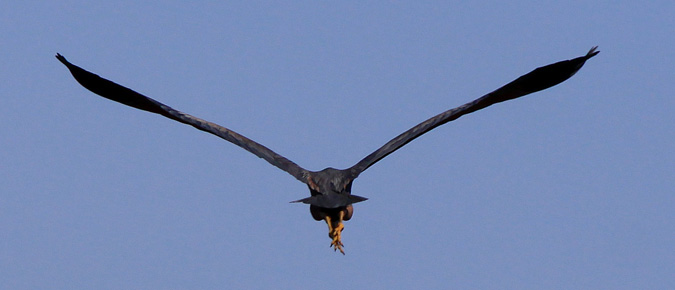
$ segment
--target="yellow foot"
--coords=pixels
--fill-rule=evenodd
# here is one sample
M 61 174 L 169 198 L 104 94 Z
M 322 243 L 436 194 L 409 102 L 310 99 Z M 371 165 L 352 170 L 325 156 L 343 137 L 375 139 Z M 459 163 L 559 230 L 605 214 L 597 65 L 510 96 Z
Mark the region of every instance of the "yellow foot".
M 334 241 L 331 243 L 331 247 L 333 247 L 335 252 L 336 251 L 339 250 L 344 256 L 345 254 L 345 253 L 343 249 L 343 244 L 338 240 L 339 241 Z
M 333 229 L 333 231 L 329 233 L 329 236 L 333 239 L 330 246 L 334 248 L 334 252 L 335 251 L 339 250 L 344 256 L 345 253 L 343 249 L 343 244 L 341 241 L 341 233 L 344 228 L 344 226 L 341 222 L 337 227 Z

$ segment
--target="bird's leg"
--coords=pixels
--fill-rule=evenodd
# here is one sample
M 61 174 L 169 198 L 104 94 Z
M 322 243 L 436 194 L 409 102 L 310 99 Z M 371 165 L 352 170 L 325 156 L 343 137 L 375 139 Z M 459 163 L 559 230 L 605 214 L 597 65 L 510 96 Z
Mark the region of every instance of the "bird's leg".
M 328 226 L 329 233 L 329 237 L 332 238 L 333 238 L 333 229 L 332 222 L 330 216 L 326 215 L 324 219 Z
M 329 236 L 333 239 L 330 246 L 334 248 L 334 250 L 339 250 L 344 256 L 343 244 L 341 241 L 341 232 L 342 232 L 344 228 L 343 221 L 345 213 L 344 211 L 340 211 L 337 226 L 333 227 L 329 226 Z

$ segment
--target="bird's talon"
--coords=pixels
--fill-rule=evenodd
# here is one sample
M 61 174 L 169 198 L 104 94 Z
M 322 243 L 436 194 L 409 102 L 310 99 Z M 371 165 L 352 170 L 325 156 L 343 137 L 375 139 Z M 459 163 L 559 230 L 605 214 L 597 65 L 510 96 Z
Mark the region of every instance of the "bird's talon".
M 330 246 L 330 247 L 334 248 L 334 251 L 338 251 L 339 250 L 344 256 L 345 254 L 345 253 L 343 249 L 343 244 L 339 241 L 333 241 Z
M 331 247 L 334 248 L 334 252 L 339 250 L 344 256 L 345 253 L 343 249 L 344 245 L 341 241 L 341 233 L 345 226 L 341 223 L 336 227 L 330 232 L 329 231 L 329 236 L 332 238 Z

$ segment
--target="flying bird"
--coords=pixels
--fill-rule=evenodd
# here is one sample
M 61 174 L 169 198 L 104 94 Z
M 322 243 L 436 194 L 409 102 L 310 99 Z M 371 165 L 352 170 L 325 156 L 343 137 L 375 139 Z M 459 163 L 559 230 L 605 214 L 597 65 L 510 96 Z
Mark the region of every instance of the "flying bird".
M 540 67 L 493 91 L 473 101 L 441 113 L 413 127 L 394 138 L 348 169 L 327 168 L 320 171 L 311 171 L 304 168 L 264 146 L 236 132 L 224 127 L 179 111 L 157 101 L 81 68 L 67 61 L 65 57 L 57 53 L 55 57 L 67 67 L 77 82 L 90 91 L 103 97 L 138 109 L 158 114 L 215 135 L 239 146 L 284 171 L 307 185 L 310 191 L 309 197 L 294 201 L 309 204 L 312 217 L 318 221 L 324 220 L 327 224 L 332 248 L 344 254 L 341 234 L 344 228 L 343 221 L 351 220 L 354 210 L 352 204 L 367 200 L 367 198 L 351 194 L 352 183 L 360 174 L 380 160 L 425 133 L 439 126 L 465 115 L 497 103 L 513 99 L 554 86 L 570 78 L 584 65 L 586 61 L 599 53 L 596 46 L 589 50 L 586 55 Z

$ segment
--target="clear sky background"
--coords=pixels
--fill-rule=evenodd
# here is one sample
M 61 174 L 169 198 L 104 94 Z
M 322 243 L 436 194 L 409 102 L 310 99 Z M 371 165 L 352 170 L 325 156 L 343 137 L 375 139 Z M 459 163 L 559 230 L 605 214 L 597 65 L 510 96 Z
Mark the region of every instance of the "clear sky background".
M 671 1 L 417 1 L 408 2 L 244 1 L 237 3 L 173 1 L 6 1 L 0 3 L 0 140 L 0 289 L 607 289 L 675 289 L 675 156 L 674 152 L 675 4 Z M 349 167 L 398 134 L 433 115 L 476 98 L 537 67 L 583 55 L 596 44 L 601 52 L 571 79 L 549 90 L 487 108 L 435 129 L 370 168 L 354 182 L 353 193 L 371 198 L 355 206 L 355 214 L 343 233 L 346 256 L 331 251 L 325 223 L 312 220 L 307 206 L 287 202 L 309 196 L 307 187 L 279 169 L 228 142 L 157 115 L 142 112 L 99 97 L 82 88 L 53 56 L 58 52 L 76 64 L 183 111 L 220 124 L 252 138 L 310 170 Z

